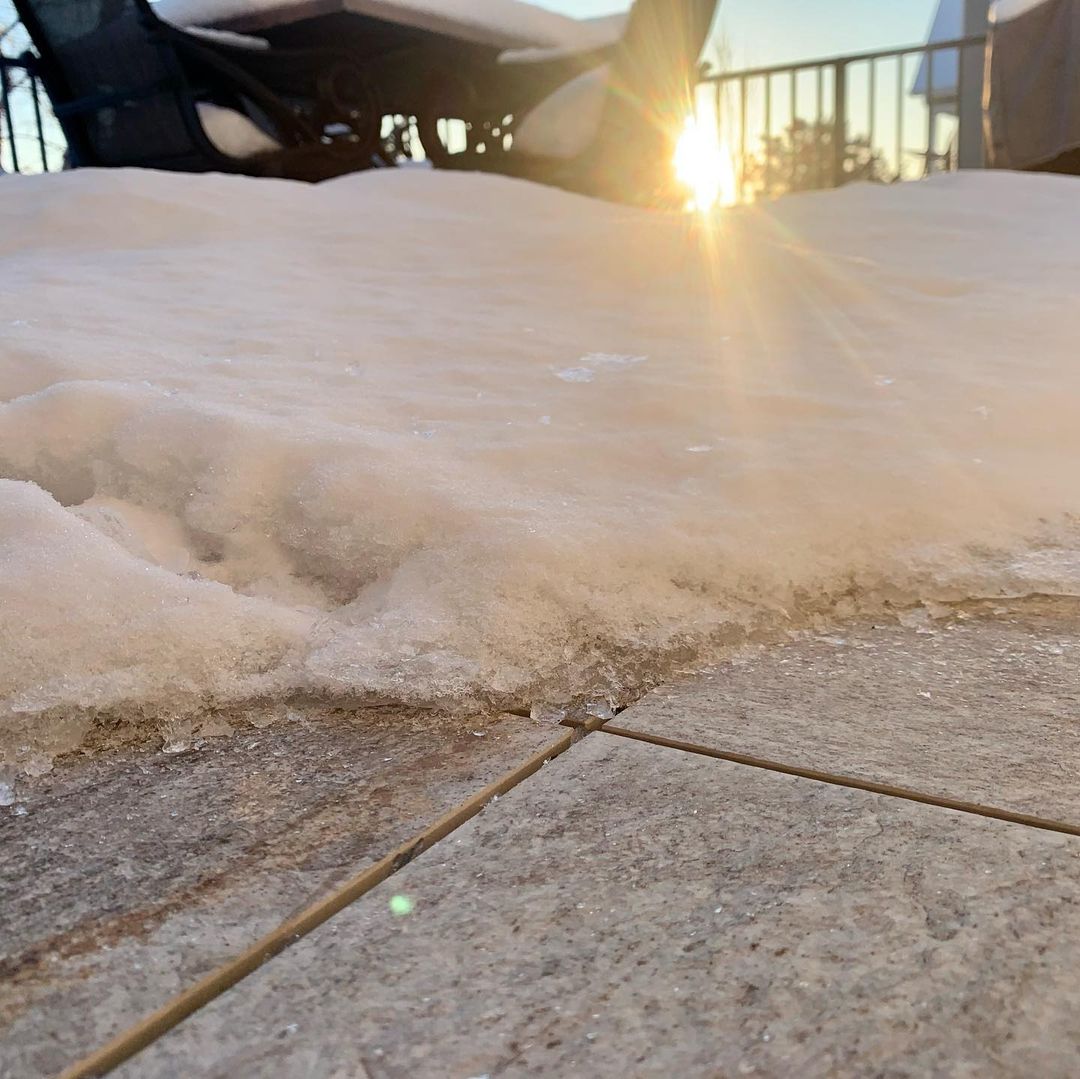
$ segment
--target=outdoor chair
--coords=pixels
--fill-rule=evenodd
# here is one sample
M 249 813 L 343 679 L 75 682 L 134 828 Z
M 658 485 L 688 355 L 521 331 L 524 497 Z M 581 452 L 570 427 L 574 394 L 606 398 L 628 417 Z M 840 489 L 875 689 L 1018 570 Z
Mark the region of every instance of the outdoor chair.
M 257 39 L 203 31 L 185 31 L 159 20 L 147 0 L 14 0 L 18 12 L 38 52 L 42 77 L 69 145 L 73 166 L 130 166 L 194 172 L 215 171 L 275 176 L 314 181 L 369 167 L 378 142 L 381 111 L 370 67 L 335 49 L 278 50 Z
M 718 0 L 637 0 L 630 12 L 622 38 L 610 47 L 553 55 L 539 49 L 504 55 L 487 85 L 463 85 L 461 78 L 447 72 L 426 115 L 417 118 L 421 141 L 436 166 L 501 172 L 612 200 L 657 205 L 672 198 L 669 176 L 674 144 L 690 111 L 698 60 L 714 18 Z M 465 133 L 455 154 L 446 144 L 446 116 L 463 118 Z

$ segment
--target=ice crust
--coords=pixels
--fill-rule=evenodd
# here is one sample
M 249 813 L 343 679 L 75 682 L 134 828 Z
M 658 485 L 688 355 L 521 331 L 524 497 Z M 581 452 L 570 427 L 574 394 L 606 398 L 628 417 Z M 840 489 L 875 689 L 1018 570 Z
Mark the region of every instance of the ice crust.
M 150 724 L 224 707 L 310 696 L 456 710 L 623 696 L 755 628 L 807 626 L 817 615 L 1000 592 L 1074 591 L 1080 578 L 1072 521 L 1080 508 L 1079 220 L 1075 179 L 974 173 L 892 188 L 861 186 L 726 214 L 714 229 L 693 218 L 619 208 L 505 179 L 406 170 L 353 177 L 316 187 L 232 177 L 92 171 L 4 180 L 0 244 L 0 752 L 19 759 L 72 747 L 95 719 Z

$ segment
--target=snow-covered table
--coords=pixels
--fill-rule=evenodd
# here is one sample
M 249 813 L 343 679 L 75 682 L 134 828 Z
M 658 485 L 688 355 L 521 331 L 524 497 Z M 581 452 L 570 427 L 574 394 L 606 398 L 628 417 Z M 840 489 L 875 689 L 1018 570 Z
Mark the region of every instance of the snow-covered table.
M 219 27 L 246 33 L 255 33 L 307 19 L 339 14 L 360 15 L 498 49 L 529 49 L 586 50 L 606 47 L 619 40 L 626 20 L 615 18 L 577 20 L 539 7 L 524 0 L 160 0 L 154 7 L 163 19 L 179 26 Z

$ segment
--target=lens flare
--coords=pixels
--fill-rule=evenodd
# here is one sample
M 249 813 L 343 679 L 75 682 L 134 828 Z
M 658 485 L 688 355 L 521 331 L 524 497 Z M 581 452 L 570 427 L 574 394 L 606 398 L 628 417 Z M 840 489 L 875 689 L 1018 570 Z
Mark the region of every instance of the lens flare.
M 737 200 L 737 189 L 733 159 L 729 149 L 721 142 L 716 125 L 706 125 L 691 115 L 687 120 L 676 145 L 674 160 L 676 177 L 691 193 L 692 208 L 704 213 L 719 205 L 733 205 Z
M 415 908 L 415 901 L 406 895 L 398 894 L 392 896 L 389 901 L 389 908 L 391 913 L 396 917 L 403 917 L 412 913 Z

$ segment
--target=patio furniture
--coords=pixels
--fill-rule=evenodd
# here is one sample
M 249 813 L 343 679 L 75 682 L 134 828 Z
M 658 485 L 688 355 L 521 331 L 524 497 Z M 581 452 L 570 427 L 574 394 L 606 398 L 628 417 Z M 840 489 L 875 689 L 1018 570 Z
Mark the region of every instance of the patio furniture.
M 627 20 L 625 16 L 577 20 L 520 0 L 487 0 L 465 5 L 458 0 L 258 0 L 162 0 L 155 6 L 160 17 L 177 26 L 261 35 L 276 49 L 306 47 L 331 40 L 358 56 L 389 51 L 408 56 L 409 60 L 384 67 L 377 82 L 386 115 L 417 119 L 426 155 L 439 167 L 461 167 L 464 163 L 447 160 L 463 147 L 445 146 L 445 120 L 460 120 L 467 151 L 496 155 L 499 136 L 491 133 L 505 115 L 526 111 L 582 70 L 583 55 L 590 50 L 601 54 L 618 44 Z M 499 63 L 506 56 L 544 62 Z
M 309 45 L 332 38 L 353 51 L 396 49 L 408 53 L 410 61 L 384 67 L 377 82 L 384 112 L 401 120 L 379 148 L 386 163 L 406 159 L 412 147 L 410 117 L 414 117 L 425 155 L 437 167 L 506 173 L 608 198 L 653 204 L 673 195 L 669 179 L 674 141 L 692 107 L 691 92 L 697 62 L 719 0 L 636 0 L 629 15 L 577 21 L 520 0 L 493 0 L 467 5 L 455 0 L 234 0 L 160 0 L 158 11 L 176 25 L 264 35 L 274 48 Z
M 279 176 L 313 181 L 370 166 L 382 117 L 371 69 L 346 51 L 333 49 L 275 50 L 258 40 L 186 32 L 162 22 L 146 0 L 14 0 L 18 12 L 39 53 L 41 74 L 65 133 L 74 165 L 151 167 L 175 171 L 217 171 Z
M 435 143 L 433 116 L 442 112 L 436 107 L 420 128 L 425 147 L 441 166 L 503 172 L 603 198 L 654 205 L 682 196 L 671 190 L 670 171 L 675 142 L 693 106 L 692 94 L 698 60 L 713 21 L 719 0 L 637 0 L 624 24 L 626 30 L 613 46 L 576 52 L 563 50 L 504 56 L 497 74 L 483 92 L 473 91 L 472 115 L 467 117 L 473 137 L 457 155 Z M 458 88 L 458 101 L 466 95 Z

